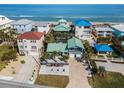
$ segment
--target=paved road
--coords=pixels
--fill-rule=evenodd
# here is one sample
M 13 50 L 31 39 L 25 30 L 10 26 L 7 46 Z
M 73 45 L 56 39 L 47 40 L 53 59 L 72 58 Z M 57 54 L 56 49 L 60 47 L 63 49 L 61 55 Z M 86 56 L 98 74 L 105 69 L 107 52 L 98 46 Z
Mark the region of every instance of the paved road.
M 69 60 L 69 85 L 68 83 L 67 88 L 89 88 L 90 86 L 87 79 L 87 74 L 84 67 L 81 63 L 78 63 L 75 59 L 71 58 Z
M 19 72 L 18 74 L 17 72 L 17 75 L 14 79 L 13 81 L 25 83 L 29 83 L 29 79 L 31 78 L 33 70 L 34 70 L 34 66 L 36 66 L 36 63 L 33 57 L 31 56 L 25 56 L 25 60 L 26 62 L 23 66 Z M 37 59 L 39 57 L 35 56 L 33 56 Z
M 22 83 L 10 81 L 4 80 L 0 80 L 0 88 L 51 88 L 47 86 L 42 86 L 29 84 Z

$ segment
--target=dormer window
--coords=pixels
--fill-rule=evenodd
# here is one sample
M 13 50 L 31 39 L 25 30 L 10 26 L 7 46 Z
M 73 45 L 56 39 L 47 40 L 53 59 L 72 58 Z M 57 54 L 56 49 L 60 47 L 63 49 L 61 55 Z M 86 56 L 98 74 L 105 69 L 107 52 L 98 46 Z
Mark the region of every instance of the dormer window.
M 2 17 L 2 20 L 5 20 L 5 17 Z

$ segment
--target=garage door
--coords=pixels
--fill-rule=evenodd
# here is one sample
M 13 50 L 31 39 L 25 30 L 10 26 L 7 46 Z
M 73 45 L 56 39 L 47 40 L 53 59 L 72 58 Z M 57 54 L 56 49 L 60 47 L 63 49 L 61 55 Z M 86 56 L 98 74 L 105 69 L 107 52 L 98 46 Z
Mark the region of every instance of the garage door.
M 76 54 L 76 57 L 81 58 L 83 56 L 80 54 Z
M 75 54 L 69 54 L 70 57 L 74 58 L 75 56 Z

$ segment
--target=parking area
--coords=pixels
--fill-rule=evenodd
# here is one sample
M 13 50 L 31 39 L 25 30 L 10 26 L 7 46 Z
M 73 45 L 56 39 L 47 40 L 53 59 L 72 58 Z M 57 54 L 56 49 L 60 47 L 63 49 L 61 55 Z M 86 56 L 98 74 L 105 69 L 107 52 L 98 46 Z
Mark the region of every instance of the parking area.
M 67 88 L 90 88 L 91 87 L 88 82 L 87 77 L 87 73 L 84 66 L 83 67 L 83 63 L 82 65 L 81 63 L 76 61 L 74 58 L 70 58 L 69 61 L 69 85 L 68 83 Z

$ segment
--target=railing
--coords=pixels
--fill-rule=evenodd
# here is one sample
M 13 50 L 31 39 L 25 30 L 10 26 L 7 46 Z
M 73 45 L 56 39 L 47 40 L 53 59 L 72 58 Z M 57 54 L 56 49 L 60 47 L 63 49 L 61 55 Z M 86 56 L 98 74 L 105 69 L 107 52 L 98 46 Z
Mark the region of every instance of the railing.
M 108 60 L 112 62 L 124 62 L 124 58 L 120 57 L 120 58 L 109 57 L 108 56 L 106 60 L 103 55 L 103 57 L 101 56 L 102 57 L 99 56 L 91 56 L 91 59 L 96 60 L 103 61 L 107 61 Z

